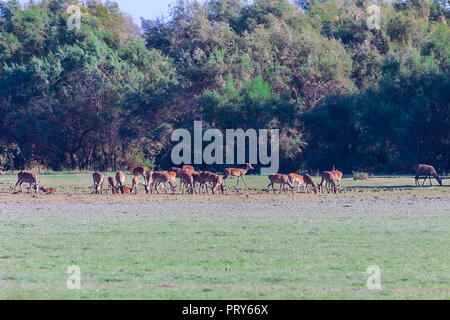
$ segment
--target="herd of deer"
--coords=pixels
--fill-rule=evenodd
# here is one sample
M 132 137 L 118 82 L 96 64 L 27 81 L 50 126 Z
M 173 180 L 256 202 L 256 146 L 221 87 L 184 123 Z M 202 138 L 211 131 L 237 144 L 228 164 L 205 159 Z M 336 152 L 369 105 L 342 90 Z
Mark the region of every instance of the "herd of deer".
M 252 164 L 247 164 L 245 169 L 228 168 L 224 170 L 223 176 L 216 173 L 205 171 L 198 172 L 191 166 L 187 165 L 182 168 L 172 168 L 172 171 L 152 171 L 142 166 L 134 169 L 131 189 L 125 186 L 125 174 L 122 172 L 118 172 L 115 177 L 108 177 L 108 193 L 137 194 L 140 178 L 143 177 L 144 181 L 143 185 L 147 193 L 159 192 L 161 187 L 168 193 L 168 186 L 174 194 L 176 190 L 176 179 L 180 178 L 180 186 L 182 194 L 186 192 L 191 194 L 204 193 L 209 193 L 209 187 L 213 194 L 220 193 L 224 194 L 227 179 L 233 177 L 237 178 L 236 189 L 239 185 L 240 178 L 248 188 L 245 177 L 249 170 L 254 170 Z M 308 194 L 308 187 L 311 186 L 314 192 L 331 192 L 335 193 L 339 192 L 343 175 L 340 171 L 335 170 L 322 172 L 322 182 L 316 186 L 311 175 L 307 174 L 303 176 L 293 173 L 288 175 L 278 174 L 269 175 L 270 184 L 268 186 L 268 192 L 272 189 L 275 194 L 275 184 L 280 184 L 280 192 L 287 192 L 287 186 L 293 194 L 297 183 L 298 193 L 303 185 L 304 192 Z M 54 189 L 39 188 L 39 183 L 36 174 L 28 172 L 22 171 L 18 173 L 18 180 L 15 186 L 14 193 L 19 185 L 21 193 L 23 183 L 29 183 L 28 194 L 32 187 L 37 194 L 41 190 L 45 193 L 56 193 Z M 428 165 L 419 164 L 413 167 L 416 173 L 416 186 L 420 185 L 419 181 L 421 176 L 425 176 L 422 187 L 429 177 L 430 183 L 432 186 L 431 177 L 434 177 L 442 187 L 442 179 L 433 167 Z M 96 171 L 93 175 L 94 185 L 94 194 L 102 193 L 105 175 Z

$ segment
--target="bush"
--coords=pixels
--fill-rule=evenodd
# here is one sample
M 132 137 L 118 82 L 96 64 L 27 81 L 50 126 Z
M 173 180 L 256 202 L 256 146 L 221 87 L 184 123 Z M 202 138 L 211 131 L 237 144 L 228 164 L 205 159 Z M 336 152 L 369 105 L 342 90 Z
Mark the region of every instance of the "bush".
M 369 178 L 369 174 L 365 172 L 357 172 L 353 171 L 353 179 L 356 180 L 368 180 Z

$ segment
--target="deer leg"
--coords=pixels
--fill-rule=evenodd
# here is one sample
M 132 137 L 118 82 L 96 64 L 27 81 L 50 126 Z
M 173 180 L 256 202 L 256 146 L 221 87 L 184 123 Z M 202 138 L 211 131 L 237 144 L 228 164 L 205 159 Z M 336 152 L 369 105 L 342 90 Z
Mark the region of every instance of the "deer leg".
M 246 182 L 244 177 L 241 177 L 245 184 L 247 189 L 248 189 L 248 184 Z
M 422 186 L 423 187 L 426 182 L 427 178 L 428 180 L 428 174 L 425 178 L 423 183 Z
M 240 176 L 239 178 L 238 176 L 237 181 L 236 188 L 238 188 Z

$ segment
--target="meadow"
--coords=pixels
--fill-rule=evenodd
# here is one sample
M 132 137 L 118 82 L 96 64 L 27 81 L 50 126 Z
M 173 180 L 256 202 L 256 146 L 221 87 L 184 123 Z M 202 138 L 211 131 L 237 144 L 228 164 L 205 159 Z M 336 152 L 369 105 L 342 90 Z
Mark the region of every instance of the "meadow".
M 11 175 L 0 177 L 0 299 L 450 299 L 450 190 L 448 185 L 416 188 L 412 177 L 378 177 L 364 181 L 354 181 L 350 178 L 343 179 L 343 192 L 337 195 L 275 194 L 265 192 L 268 182 L 266 177 L 248 176 L 249 190 L 234 190 L 235 180 L 229 181 L 227 195 L 146 195 L 141 186 L 139 195 L 91 195 L 92 177 L 88 174 L 40 175 L 42 186 L 55 188 L 58 194 L 48 195 L 11 194 L 17 177 Z M 81 290 L 70 290 L 66 288 L 67 268 L 73 264 L 81 268 Z M 368 290 L 366 269 L 373 265 L 380 266 L 382 290 Z

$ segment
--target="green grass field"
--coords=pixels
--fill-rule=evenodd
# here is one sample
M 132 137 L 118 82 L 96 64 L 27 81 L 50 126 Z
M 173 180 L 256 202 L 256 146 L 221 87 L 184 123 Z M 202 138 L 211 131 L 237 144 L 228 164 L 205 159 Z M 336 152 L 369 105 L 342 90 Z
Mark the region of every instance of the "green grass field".
M 12 194 L 10 189 L 15 183 L 15 176 L 0 177 L 0 299 L 450 299 L 450 207 L 449 186 L 414 188 L 414 180 L 409 177 L 381 177 L 364 181 L 344 180 L 344 193 L 336 195 L 273 195 L 263 191 L 269 184 L 266 177 L 248 177 L 251 191 L 234 192 L 234 181 L 230 181 L 227 196 L 147 195 L 142 191 L 136 196 L 90 195 L 91 175 L 50 175 L 41 177 L 42 185 L 57 188 L 57 195 Z M 66 288 L 67 267 L 75 264 L 81 268 L 81 290 L 70 290 Z M 381 291 L 368 290 L 366 284 L 369 275 L 366 271 L 371 264 L 381 267 Z

